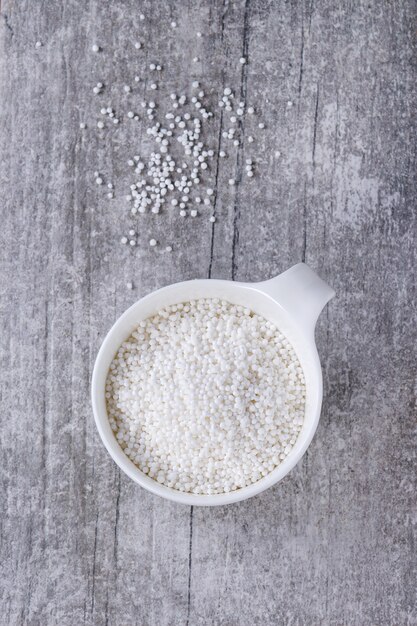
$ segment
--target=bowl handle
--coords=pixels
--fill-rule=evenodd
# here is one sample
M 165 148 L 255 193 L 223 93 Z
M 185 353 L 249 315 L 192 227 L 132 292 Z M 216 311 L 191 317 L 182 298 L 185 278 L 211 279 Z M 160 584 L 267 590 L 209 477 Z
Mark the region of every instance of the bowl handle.
M 300 263 L 295 265 L 275 278 L 261 282 L 256 285 L 259 289 L 271 297 L 308 333 L 314 333 L 316 322 L 323 308 L 335 295 L 335 291 L 304 263 Z

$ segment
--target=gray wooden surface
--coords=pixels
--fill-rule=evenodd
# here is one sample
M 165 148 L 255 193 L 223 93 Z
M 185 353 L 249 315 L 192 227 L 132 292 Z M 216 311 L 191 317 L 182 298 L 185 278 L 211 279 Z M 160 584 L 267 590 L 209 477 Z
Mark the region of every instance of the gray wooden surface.
M 415 537 L 415 333 L 416 183 L 412 112 L 414 103 L 413 32 L 416 17 L 414 0 L 303 1 L 157 1 L 2 0 L 0 29 L 1 243 L 1 376 L 2 380 L 1 469 L 1 625 L 228 625 L 417 625 Z M 102 446 L 93 422 L 89 397 L 90 374 L 100 342 L 116 317 L 137 298 L 170 282 L 198 276 L 254 281 L 271 277 L 303 259 L 335 288 L 337 295 L 320 319 L 316 334 L 324 372 L 325 400 L 317 435 L 301 463 L 278 486 L 251 500 L 222 508 L 194 510 L 153 497 L 121 474 Z M 98 80 L 121 87 L 153 57 L 165 65 L 159 97 L 188 86 L 191 76 L 218 94 L 227 83 L 258 107 L 267 126 L 252 145 L 257 156 L 257 177 L 229 189 L 227 179 L 241 174 L 243 151 L 219 164 L 215 225 L 200 217 L 191 223 L 160 216 L 140 221 L 140 247 L 129 251 L 117 242 L 129 221 L 123 200 L 127 158 L 141 146 L 142 136 L 124 124 L 111 136 L 96 132 L 98 101 L 91 91 Z M 116 181 L 117 200 L 110 202 L 92 181 L 95 168 Z M 172 255 L 149 249 L 146 243 L 152 235 L 175 246 Z M 138 34 L 146 46 L 141 57 L 132 48 Z M 243 71 L 237 62 L 242 53 L 250 59 Z M 95 41 L 104 47 L 100 56 L 90 52 Z M 135 291 L 125 289 L 128 280 L 134 280 Z M 174 32 L 168 25 L 174 18 L 179 25 Z M 212 131 L 218 136 L 219 118 Z

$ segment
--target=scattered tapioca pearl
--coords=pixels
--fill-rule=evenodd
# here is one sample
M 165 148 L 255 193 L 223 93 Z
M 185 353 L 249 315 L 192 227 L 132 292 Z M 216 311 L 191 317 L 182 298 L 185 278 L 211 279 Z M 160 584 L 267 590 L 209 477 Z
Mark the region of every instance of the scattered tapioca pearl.
M 175 29 L 177 27 L 177 23 L 174 21 L 171 22 L 171 27 Z
M 86 128 L 86 124 L 83 122 L 82 121 L 79 125 L 79 128 L 82 130 Z
M 198 62 L 199 61 L 199 57 L 194 57 L 193 60 L 193 62 Z
M 228 182 L 229 185 L 231 186 L 235 185 L 235 179 L 229 179 Z
M 140 14 L 139 17 L 139 18 L 142 22 L 145 18 L 145 15 L 144 14 Z
M 288 101 L 287 103 L 287 107 L 290 108 L 293 106 L 293 102 L 292 101 Z
M 133 283 L 130 281 L 129 280 L 126 284 L 126 286 L 128 290 L 132 290 L 133 288 Z
M 126 236 L 122 236 L 124 237 L 121 237 L 120 242 L 123 244 L 127 244 L 128 242 L 128 238 Z
M 134 78 L 135 83 L 136 82 L 140 82 L 140 78 L 137 74 Z
M 141 49 L 142 45 L 141 42 L 135 42 L 134 47 L 137 49 Z
M 155 247 L 157 245 L 157 241 L 154 239 L 150 239 L 149 244 L 151 247 Z
M 252 136 L 248 136 L 247 141 L 248 139 L 248 143 L 253 143 L 254 139 Z
M 157 85 L 156 83 L 152 83 L 150 86 L 151 91 L 152 90 L 156 90 L 157 89 Z
M 246 63 L 246 59 L 245 57 L 241 57 L 239 60 L 239 61 L 242 65 Z
M 131 87 L 128 85 L 124 85 L 124 90 L 127 94 L 128 93 L 131 91 Z
M 136 241 L 132 239 L 129 241 L 129 245 L 133 247 L 136 246 Z
M 170 94 L 171 110 L 167 112 L 165 118 L 169 123 L 154 122 L 145 132 L 157 143 L 157 151 L 150 154 L 148 162 L 143 163 L 137 155 L 134 159 L 129 159 L 128 163 L 140 177 L 135 176 L 135 182 L 130 185 L 130 192 L 126 199 L 130 204 L 129 209 L 132 215 L 148 213 L 157 214 L 162 212 L 164 203 L 169 202 L 173 207 L 178 206 L 180 216 L 184 217 L 188 214 L 194 217 L 198 216 L 196 209 L 188 210 L 188 202 L 192 199 L 191 188 L 200 184 L 200 173 L 208 169 L 209 159 L 216 155 L 214 150 L 207 147 L 201 139 L 202 121 L 213 115 L 204 105 L 205 91 L 201 89 L 190 100 L 201 118 L 195 116 L 186 108 L 187 100 L 186 94 Z M 234 96 L 230 87 L 225 87 L 219 105 L 223 104 L 226 110 L 235 110 L 230 119 L 231 123 L 236 124 L 239 115 L 244 115 L 245 105 L 243 101 L 234 103 Z M 240 146 L 242 135 L 240 126 L 236 126 L 223 131 L 223 137 L 228 138 L 236 146 Z M 186 159 L 177 163 L 170 154 L 172 141 L 178 141 L 182 146 Z M 153 121 L 157 109 L 155 101 L 141 103 L 149 120 Z M 116 123 L 120 122 L 111 107 L 103 108 L 101 112 L 108 115 Z M 204 198 L 204 204 L 210 208 L 210 196 L 214 196 L 214 189 L 208 187 L 204 191 L 208 197 Z M 126 113 L 127 119 L 139 119 L 133 110 Z M 149 69 L 160 71 L 162 66 L 152 62 Z M 253 171 L 247 162 L 246 167 L 247 175 L 251 178 Z M 177 192 L 181 201 L 168 196 L 172 192 Z M 196 79 L 191 85 L 194 90 L 201 86 Z M 225 158 L 226 152 L 221 149 L 218 153 L 219 158 Z M 179 107 L 183 108 L 180 115 L 171 111 Z M 201 199 L 198 195 L 194 202 L 201 205 Z M 157 87 L 157 83 L 151 83 L 151 87 Z M 248 143 L 254 140 L 249 136 Z M 132 238 L 137 246 L 136 237 Z
M 95 180 L 96 184 L 98 185 L 102 185 L 103 183 L 103 179 L 99 176 L 97 176 Z
M 202 37 L 202 33 L 199 31 L 198 30 L 196 34 L 198 38 L 201 38 Z
M 216 218 L 215 216 L 211 216 L 209 219 L 209 220 L 211 223 L 215 223 L 216 222 Z
M 247 112 L 250 114 L 254 114 L 255 111 L 253 107 L 251 106 L 252 107 L 248 107 Z
M 93 44 L 91 48 L 94 53 L 96 53 L 100 51 L 100 47 L 96 44 Z
M 265 128 L 265 124 L 262 122 L 261 121 L 258 125 L 258 126 L 260 129 L 264 129 Z
M 172 250 L 172 246 L 168 245 L 168 247 L 167 245 L 165 249 L 167 252 L 171 252 Z

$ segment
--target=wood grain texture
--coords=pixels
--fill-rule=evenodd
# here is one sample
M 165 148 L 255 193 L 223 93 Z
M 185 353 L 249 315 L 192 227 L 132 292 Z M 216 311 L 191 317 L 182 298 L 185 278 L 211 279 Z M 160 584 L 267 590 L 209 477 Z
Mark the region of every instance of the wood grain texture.
M 1 504 L 1 624 L 8 625 L 231 626 L 314 625 L 384 626 L 416 624 L 415 490 L 416 190 L 413 112 L 416 74 L 413 63 L 415 4 L 412 0 L 340 2 L 241 0 L 146 2 L 116 0 L 108 2 L 2 0 L 0 28 L 1 245 Z M 258 280 L 273 276 L 302 259 L 321 274 L 338 292 L 318 323 L 317 338 L 324 374 L 325 398 L 321 422 L 314 440 L 303 460 L 278 486 L 247 502 L 211 510 L 174 505 L 142 491 L 120 472 L 104 450 L 94 426 L 89 399 L 89 383 L 95 355 L 109 326 L 130 303 L 159 286 L 194 277 Z M 119 91 L 154 58 L 165 66 L 158 99 L 185 88 L 198 76 L 215 101 L 226 83 L 259 109 L 267 127 L 262 133 L 247 117 L 243 123 L 244 145 L 212 169 L 217 186 L 215 225 L 202 218 L 186 223 L 164 215 L 140 221 L 140 247 L 128 251 L 117 242 L 129 223 L 123 200 L 127 159 L 147 141 L 141 129 L 124 123 L 112 134 L 95 130 L 99 105 L 91 87 L 102 79 L 114 102 L 128 106 Z M 95 168 L 116 182 L 117 200 L 109 202 L 92 182 Z M 150 235 L 175 246 L 171 256 L 148 249 Z M 256 179 L 242 177 L 243 159 L 256 153 Z M 225 122 L 220 116 L 213 124 L 210 139 L 216 147 Z M 132 45 L 138 36 L 146 45 L 139 56 Z M 90 53 L 94 41 L 104 46 L 100 56 Z M 252 150 L 245 141 L 249 134 L 257 135 Z M 242 53 L 250 60 L 242 69 L 237 62 Z M 125 282 L 134 279 L 135 291 L 128 292 Z M 232 175 L 239 181 L 233 189 L 226 182 Z M 80 120 L 88 123 L 86 132 L 79 131 Z M 174 32 L 168 25 L 173 18 L 179 25 Z

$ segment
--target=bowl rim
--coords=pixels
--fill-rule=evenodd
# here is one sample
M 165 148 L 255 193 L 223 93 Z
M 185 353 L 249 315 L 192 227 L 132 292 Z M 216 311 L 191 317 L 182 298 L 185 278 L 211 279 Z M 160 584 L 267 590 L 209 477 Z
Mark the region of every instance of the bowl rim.
M 112 325 L 101 344 L 95 360 L 91 381 L 91 399 L 95 423 L 101 439 L 106 449 L 119 468 L 137 484 L 154 494 L 174 502 L 190 506 L 217 506 L 230 504 L 245 500 L 259 494 L 280 481 L 290 472 L 301 459 L 312 441 L 317 428 L 320 417 L 323 390 L 321 365 L 313 336 L 309 336 L 287 315 L 287 321 L 294 331 L 303 334 L 303 344 L 310 363 L 309 370 L 315 372 L 315 397 L 310 408 L 310 415 L 305 434 L 301 439 L 302 429 L 296 442 L 286 458 L 271 472 L 255 483 L 227 493 L 208 495 L 193 494 L 176 490 L 161 484 L 141 471 L 124 453 L 119 445 L 109 425 L 104 395 L 104 386 L 108 370 L 107 360 L 109 352 L 115 353 L 112 345 L 115 336 L 121 328 L 126 328 L 127 321 L 134 312 L 162 292 L 174 291 L 187 284 L 209 284 L 213 287 L 227 285 L 227 288 L 243 288 L 256 291 L 286 312 L 277 300 L 257 286 L 257 283 L 247 283 L 217 279 L 194 279 L 173 283 L 153 291 L 139 299 L 124 311 Z M 299 359 L 305 373 L 304 365 L 307 359 L 296 350 Z M 126 337 L 132 332 L 126 329 Z

